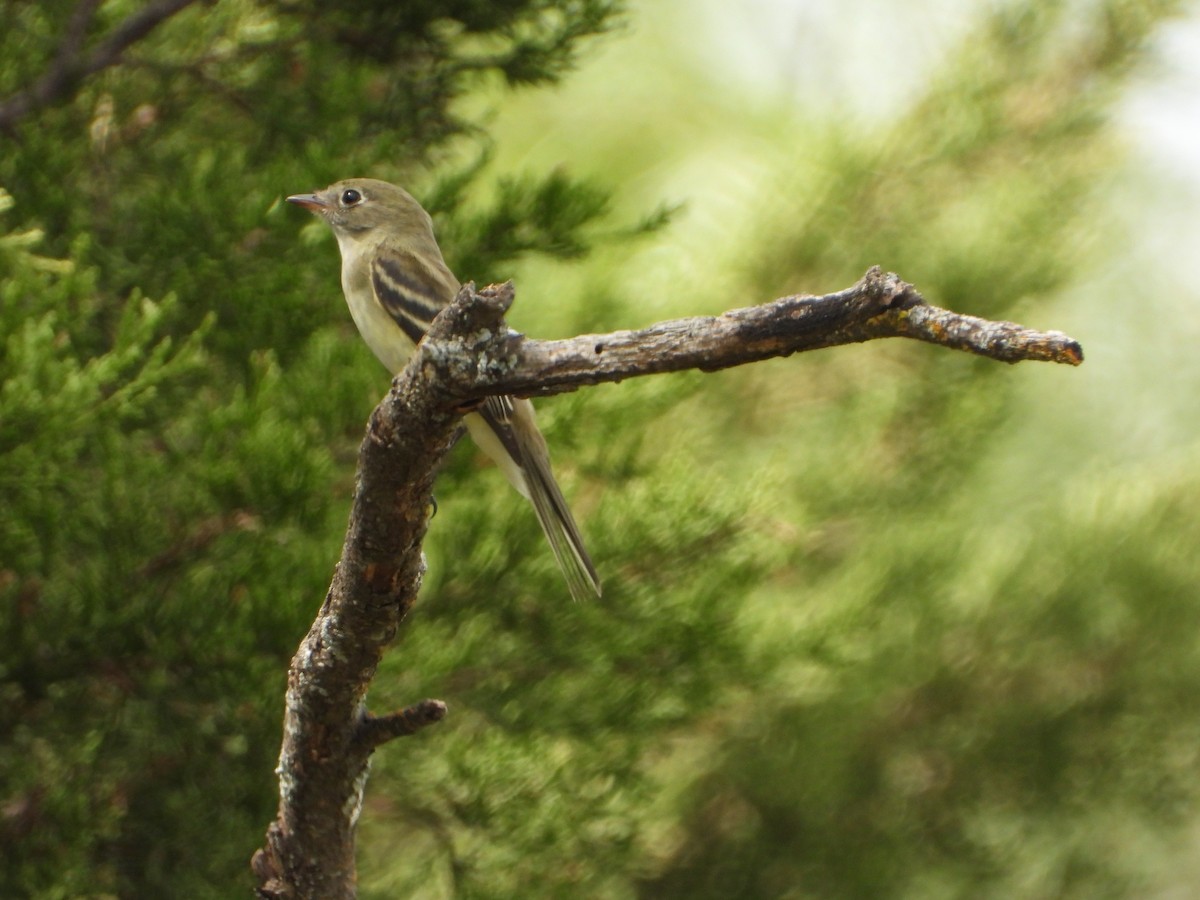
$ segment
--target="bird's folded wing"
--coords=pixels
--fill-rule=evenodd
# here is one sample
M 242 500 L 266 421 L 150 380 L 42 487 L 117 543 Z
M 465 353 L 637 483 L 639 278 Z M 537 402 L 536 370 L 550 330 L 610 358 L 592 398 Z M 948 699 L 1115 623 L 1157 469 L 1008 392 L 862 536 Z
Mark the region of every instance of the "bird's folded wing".
M 414 253 L 394 248 L 381 248 L 372 259 L 370 268 L 372 285 L 376 299 L 414 344 L 419 342 L 436 316 L 453 298 L 459 287 L 448 270 L 441 272 L 434 271 Z

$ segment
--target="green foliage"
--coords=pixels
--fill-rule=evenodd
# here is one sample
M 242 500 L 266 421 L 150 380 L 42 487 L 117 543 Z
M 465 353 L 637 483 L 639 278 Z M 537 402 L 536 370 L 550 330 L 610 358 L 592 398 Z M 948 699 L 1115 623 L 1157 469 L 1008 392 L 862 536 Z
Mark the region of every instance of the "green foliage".
M 324 595 L 341 542 L 363 422 L 388 381 L 347 324 L 330 237 L 279 199 L 357 173 L 405 181 L 428 203 L 448 257 L 463 280 L 518 279 L 514 324 L 533 333 L 603 330 L 847 283 L 873 263 L 898 271 L 943 306 L 1054 327 L 1057 297 L 1113 242 L 1104 203 L 1121 149 L 1106 125 L 1113 101 L 1175 3 L 995 3 L 912 103 L 873 126 L 808 117 L 801 132 L 774 109 L 765 125 L 718 84 L 692 81 L 664 115 L 623 106 L 623 87 L 648 80 L 618 59 L 596 76 L 605 106 L 568 98 L 556 114 L 539 91 L 536 121 L 585 111 L 587 127 L 558 128 L 548 161 L 487 136 L 477 97 L 562 78 L 590 41 L 619 24 L 619 5 L 605 0 L 338 4 L 228 0 L 184 10 L 130 50 L 126 59 L 17 125 L 0 163 L 0 385 L 0 895 L 229 897 L 249 890 L 248 862 L 275 810 L 275 765 L 287 662 Z M 1086 412 L 1069 445 L 1047 399 L 1095 370 L 1011 369 L 929 348 L 869 345 L 720 374 L 651 378 L 540 403 L 540 419 L 606 585 L 602 602 L 571 605 L 531 513 L 466 442 L 440 475 L 424 594 L 369 698 L 379 711 L 436 695 L 451 705 L 447 722 L 377 753 L 360 828 L 362 896 L 1135 896 L 1170 888 L 1195 811 L 1195 603 L 1195 447 L 1115 472 L 1098 463 Z M 661 241 L 626 240 L 664 224 L 653 173 L 744 128 L 753 148 L 705 236 L 686 213 Z M 0 4 L 0 98 L 28 85 L 57 54 L 73 4 Z M 101 4 L 87 46 L 140 5 Z
M 716 764 L 687 787 L 686 840 L 644 891 L 648 896 L 780 896 L 800 884 L 803 896 L 1143 895 L 1163 876 L 1161 857 L 1143 855 L 1136 847 L 1165 843 L 1194 816 L 1194 725 L 1179 704 L 1194 688 L 1195 560 L 1179 552 L 1200 536 L 1177 512 L 1196 502 L 1196 479 L 1171 477 L 1136 498 L 1122 498 L 1120 482 L 1098 486 L 1109 499 L 1087 509 L 1034 507 L 1029 513 L 962 531 L 963 508 L 908 516 L 843 560 L 837 577 L 858 585 L 853 610 L 833 606 L 847 589 L 817 580 L 804 626 L 775 623 L 763 653 L 778 662 L 780 678 L 721 743 Z M 1129 538 L 1131 533 L 1150 532 L 1159 517 L 1179 544 Z
M 0 402 L 0 588 L 4 652 L 0 675 L 3 712 L 0 774 L 8 787 L 5 844 L 16 849 L 0 873 L 6 896 L 142 892 L 146 884 L 169 884 L 180 866 L 219 885 L 244 863 L 244 847 L 211 844 L 211 836 L 231 827 L 252 836 L 271 800 L 270 772 L 283 670 L 304 612 L 294 603 L 283 603 L 258 573 L 285 570 L 319 580 L 329 561 L 315 563 L 297 540 L 312 525 L 327 526 L 329 454 L 292 400 L 275 365 L 264 359 L 256 381 L 221 400 L 213 392 L 203 343 L 212 319 L 179 343 L 166 334 L 179 308 L 175 297 L 154 303 L 135 292 L 110 310 L 100 300 L 97 271 L 78 262 L 35 255 L 37 232 L 28 228 L 0 238 L 3 272 L 0 317 L 5 335 Z

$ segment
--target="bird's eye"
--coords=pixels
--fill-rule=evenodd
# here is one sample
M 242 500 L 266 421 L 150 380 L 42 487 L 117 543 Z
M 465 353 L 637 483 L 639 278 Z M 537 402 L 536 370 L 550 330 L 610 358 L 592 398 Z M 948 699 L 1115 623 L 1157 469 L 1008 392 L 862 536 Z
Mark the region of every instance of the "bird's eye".
M 362 195 L 356 189 L 346 189 L 341 196 L 341 202 L 343 206 L 353 206 L 359 203 L 362 199 Z

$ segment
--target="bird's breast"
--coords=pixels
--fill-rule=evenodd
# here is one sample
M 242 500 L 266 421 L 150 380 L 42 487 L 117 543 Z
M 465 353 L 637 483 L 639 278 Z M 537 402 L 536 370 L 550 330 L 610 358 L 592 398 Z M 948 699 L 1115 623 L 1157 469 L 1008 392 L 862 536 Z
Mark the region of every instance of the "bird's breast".
M 375 355 L 392 374 L 398 373 L 406 365 L 416 346 L 375 298 L 367 266 L 342 266 L 342 287 L 352 318 L 362 337 Z

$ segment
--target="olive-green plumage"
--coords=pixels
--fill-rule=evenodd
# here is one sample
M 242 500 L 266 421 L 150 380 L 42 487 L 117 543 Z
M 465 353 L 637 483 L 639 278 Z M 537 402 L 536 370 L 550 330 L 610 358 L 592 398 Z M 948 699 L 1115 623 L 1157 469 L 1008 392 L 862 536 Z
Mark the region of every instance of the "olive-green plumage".
M 399 187 L 376 179 L 357 178 L 340 181 L 320 192 L 286 198 L 322 217 L 334 231 L 342 256 L 342 286 L 352 317 L 365 341 L 390 372 L 401 371 L 437 313 L 453 300 L 461 285 L 447 267 L 435 239 L 430 216 L 411 195 Z M 515 488 L 531 501 L 574 598 L 600 594 L 599 578 L 583 544 L 582 537 L 552 473 L 546 443 L 537 427 L 531 402 L 513 397 L 493 397 L 464 419 L 475 442 L 499 465 Z

